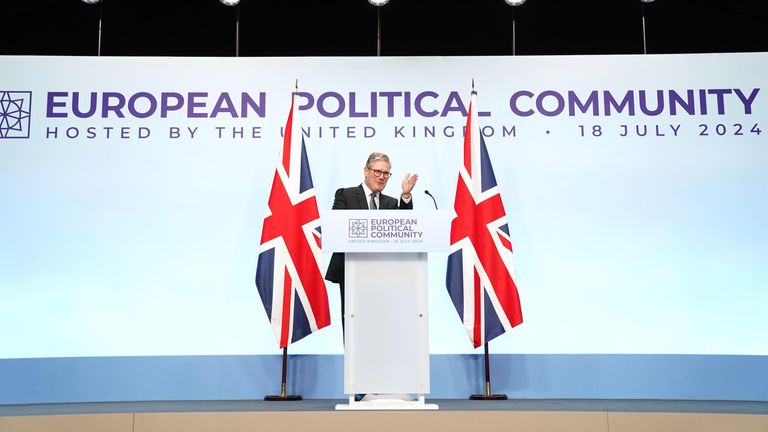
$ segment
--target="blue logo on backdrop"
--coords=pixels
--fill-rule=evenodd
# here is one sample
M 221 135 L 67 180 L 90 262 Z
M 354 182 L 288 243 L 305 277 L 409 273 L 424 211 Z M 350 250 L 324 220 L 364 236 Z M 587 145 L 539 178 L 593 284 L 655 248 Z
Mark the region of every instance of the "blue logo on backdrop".
M 367 219 L 349 219 L 349 238 L 366 238 L 368 235 L 368 223 Z
M 0 90 L 0 139 L 11 138 L 29 138 L 30 132 L 30 119 L 31 99 L 32 95 L 31 91 L 6 91 Z

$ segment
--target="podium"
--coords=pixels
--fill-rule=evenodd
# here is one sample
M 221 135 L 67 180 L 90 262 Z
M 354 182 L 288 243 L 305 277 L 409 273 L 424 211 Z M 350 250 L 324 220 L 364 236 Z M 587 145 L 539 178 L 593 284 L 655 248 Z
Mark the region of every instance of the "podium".
M 427 252 L 447 252 L 449 245 L 450 215 L 444 211 L 385 210 L 343 210 L 333 211 L 323 217 L 323 241 L 325 250 L 345 253 L 345 323 L 344 390 L 349 396 L 349 403 L 336 405 L 336 410 L 438 409 L 437 405 L 425 403 L 425 395 L 429 393 L 428 275 Z M 355 401 L 354 394 L 366 394 L 364 401 Z M 410 395 L 418 395 L 414 401 Z

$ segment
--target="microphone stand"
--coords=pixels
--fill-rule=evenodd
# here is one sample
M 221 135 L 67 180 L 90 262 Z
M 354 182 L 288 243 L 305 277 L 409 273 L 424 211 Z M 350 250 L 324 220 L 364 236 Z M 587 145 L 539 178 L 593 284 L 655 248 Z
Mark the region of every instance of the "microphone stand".
M 436 201 L 433 195 L 427 190 L 424 190 L 425 194 L 429 196 L 432 199 L 436 210 L 438 210 L 438 205 L 437 207 Z

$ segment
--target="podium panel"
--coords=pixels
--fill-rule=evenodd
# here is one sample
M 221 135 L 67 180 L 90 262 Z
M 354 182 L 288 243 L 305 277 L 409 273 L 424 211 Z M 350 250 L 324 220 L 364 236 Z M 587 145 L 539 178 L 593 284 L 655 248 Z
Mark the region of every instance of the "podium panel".
M 323 219 L 323 239 L 325 249 L 345 253 L 345 337 L 344 390 L 350 397 L 349 404 L 337 405 L 336 409 L 438 409 L 436 404 L 425 404 L 424 395 L 430 391 L 429 372 L 427 278 L 427 252 L 447 250 L 450 219 L 447 212 L 402 210 L 375 211 L 365 210 L 330 211 Z M 377 399 L 360 402 L 354 401 L 354 394 L 366 394 Z M 410 400 L 413 393 L 418 395 L 418 401 Z
M 429 392 L 428 318 L 427 311 L 427 253 L 346 253 L 346 280 L 345 389 L 346 394 L 373 393 L 391 393 L 424 394 Z

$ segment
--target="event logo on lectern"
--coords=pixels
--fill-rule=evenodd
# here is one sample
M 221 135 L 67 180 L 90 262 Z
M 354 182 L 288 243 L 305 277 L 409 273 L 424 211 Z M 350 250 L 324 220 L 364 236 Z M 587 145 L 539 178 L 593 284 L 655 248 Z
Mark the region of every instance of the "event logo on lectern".
M 348 220 L 348 239 L 350 243 L 421 243 L 424 233 L 419 227 L 419 218 L 380 218 L 367 218 L 361 219 L 357 218 Z
M 365 219 L 349 219 L 349 238 L 368 238 L 368 221 Z
M 0 139 L 11 138 L 29 138 L 30 130 L 30 122 L 31 100 L 32 95 L 31 91 L 14 91 L 0 90 Z

